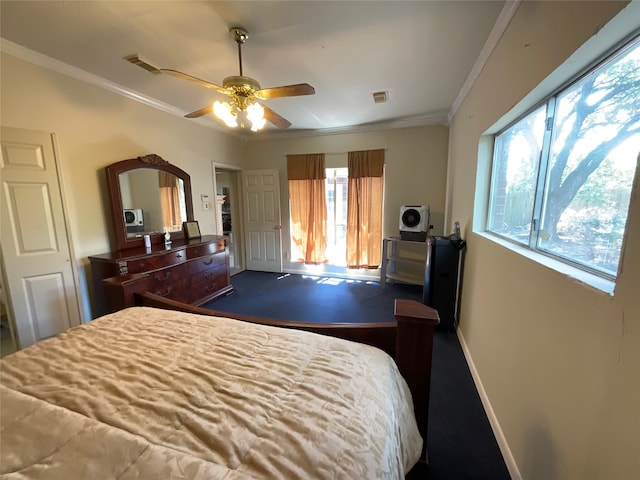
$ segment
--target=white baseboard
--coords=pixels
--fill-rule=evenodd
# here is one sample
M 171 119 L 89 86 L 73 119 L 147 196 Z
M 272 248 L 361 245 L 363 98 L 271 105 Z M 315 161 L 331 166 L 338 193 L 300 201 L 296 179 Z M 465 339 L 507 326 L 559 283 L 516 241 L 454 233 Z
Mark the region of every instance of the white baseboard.
M 482 383 L 460 328 L 457 328 L 457 335 L 472 376 L 477 390 L 486 413 L 492 429 L 510 475 L 513 480 L 523 480 L 507 442 Z

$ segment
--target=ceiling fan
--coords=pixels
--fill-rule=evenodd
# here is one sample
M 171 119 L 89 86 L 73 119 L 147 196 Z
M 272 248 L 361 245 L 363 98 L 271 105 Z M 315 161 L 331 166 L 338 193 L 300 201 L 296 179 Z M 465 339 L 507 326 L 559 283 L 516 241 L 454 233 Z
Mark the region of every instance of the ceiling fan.
M 256 131 L 263 127 L 266 120 L 280 128 L 287 128 L 291 126 L 290 122 L 259 101 L 267 99 L 315 94 L 315 90 L 311 85 L 304 83 L 262 89 L 256 80 L 243 74 L 241 48 L 248 38 L 248 32 L 240 27 L 231 27 L 230 34 L 238 45 L 239 75 L 229 76 L 223 80 L 222 87 L 201 79 L 173 69 L 158 68 L 143 60 L 137 55 L 126 57 L 128 61 L 154 74 L 170 74 L 214 90 L 231 98 L 229 102 L 214 102 L 209 105 L 184 116 L 188 118 L 196 118 L 213 112 L 229 126 L 235 127 L 239 124 L 244 126 L 244 118 L 251 123 L 251 130 Z

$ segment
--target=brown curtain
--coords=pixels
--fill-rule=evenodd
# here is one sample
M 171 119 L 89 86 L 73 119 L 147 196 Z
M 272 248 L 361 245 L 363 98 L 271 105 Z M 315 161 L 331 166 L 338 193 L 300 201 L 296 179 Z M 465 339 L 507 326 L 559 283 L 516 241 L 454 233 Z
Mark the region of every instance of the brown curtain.
M 159 181 L 163 226 L 171 229 L 175 229 L 181 225 L 180 203 L 179 194 L 179 180 L 177 176 L 162 171 L 158 171 Z
M 384 149 L 376 150 L 348 152 L 348 173 L 349 179 L 348 188 L 347 227 L 347 268 L 378 268 L 381 262 L 382 226 L 383 177 L 384 163 Z
M 288 180 L 290 201 L 291 219 L 291 232 L 294 248 L 302 254 L 298 260 L 308 264 L 318 264 L 326 262 L 326 218 L 327 220 L 325 189 L 325 154 L 309 154 L 307 155 L 287 155 Z

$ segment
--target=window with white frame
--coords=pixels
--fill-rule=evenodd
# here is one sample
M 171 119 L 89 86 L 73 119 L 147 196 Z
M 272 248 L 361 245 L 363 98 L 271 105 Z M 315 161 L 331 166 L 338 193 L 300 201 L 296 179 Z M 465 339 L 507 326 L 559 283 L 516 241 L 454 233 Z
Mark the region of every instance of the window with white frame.
M 488 232 L 608 279 L 614 280 L 618 271 L 634 176 L 640 159 L 640 38 L 636 38 L 627 45 L 495 136 L 487 228 Z

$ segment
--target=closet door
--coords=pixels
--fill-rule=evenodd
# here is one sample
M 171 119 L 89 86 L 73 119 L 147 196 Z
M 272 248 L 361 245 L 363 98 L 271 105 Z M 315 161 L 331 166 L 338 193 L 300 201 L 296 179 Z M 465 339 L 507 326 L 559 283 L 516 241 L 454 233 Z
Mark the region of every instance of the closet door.
M 79 312 L 68 238 L 52 135 L 48 133 L 3 127 L 1 131 L 1 155 L 0 171 L 2 194 L 0 210 L 2 238 L 2 253 L 6 277 L 7 296 L 12 308 L 13 318 L 19 346 L 23 348 L 41 339 L 55 335 L 79 323 Z

